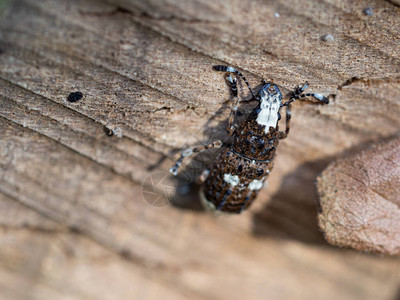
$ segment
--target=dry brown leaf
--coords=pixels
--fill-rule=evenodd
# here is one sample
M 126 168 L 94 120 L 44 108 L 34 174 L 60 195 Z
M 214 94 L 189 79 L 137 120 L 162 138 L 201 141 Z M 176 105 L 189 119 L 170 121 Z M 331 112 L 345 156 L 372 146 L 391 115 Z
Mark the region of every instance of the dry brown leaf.
M 358 250 L 375 252 L 393 255 L 400 255 L 400 139 L 396 138 L 388 143 L 377 145 L 352 157 L 340 160 L 329 165 L 318 179 L 318 188 L 320 199 L 319 227 L 324 231 L 327 241 L 334 245 L 351 247 Z

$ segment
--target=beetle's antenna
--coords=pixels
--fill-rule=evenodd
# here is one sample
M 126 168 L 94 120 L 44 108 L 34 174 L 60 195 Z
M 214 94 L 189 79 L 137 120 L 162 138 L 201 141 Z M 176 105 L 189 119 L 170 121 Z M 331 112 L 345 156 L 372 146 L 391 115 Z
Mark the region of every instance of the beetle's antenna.
M 217 66 L 213 66 L 213 69 L 217 71 L 228 72 L 234 73 L 241 77 L 242 79 L 245 83 L 249 89 L 252 95 L 254 99 L 255 96 L 248 82 L 242 73 L 241 73 L 237 70 L 232 67 L 221 65 L 215 65 Z
M 302 94 L 304 91 L 309 85 L 309 83 L 307 82 L 302 86 L 298 86 L 292 93 L 292 95 L 288 102 L 282 104 L 281 106 L 286 106 L 295 101 L 296 100 L 306 97 L 312 97 L 318 100 L 323 102 L 323 103 L 327 104 L 329 103 L 329 99 L 321 94 L 314 93 L 310 93 Z

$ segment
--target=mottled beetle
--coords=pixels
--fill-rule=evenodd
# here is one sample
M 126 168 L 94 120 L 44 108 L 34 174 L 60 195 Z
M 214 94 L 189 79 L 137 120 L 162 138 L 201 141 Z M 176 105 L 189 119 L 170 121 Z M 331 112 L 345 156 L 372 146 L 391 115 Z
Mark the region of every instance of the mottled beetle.
M 292 102 L 298 99 L 306 97 L 312 97 L 328 105 L 329 99 L 320 94 L 311 93 L 303 94 L 304 90 L 308 87 L 308 83 L 298 87 L 291 93 L 288 102 L 282 103 L 282 94 L 275 84 L 263 81 L 261 88 L 255 96 L 245 77 L 238 71 L 231 67 L 219 65 L 212 68 L 217 71 L 227 72 L 227 79 L 234 97 L 228 123 L 227 133 L 234 136 L 232 146 L 223 150 L 218 156 L 211 171 L 207 171 L 202 190 L 202 200 L 207 206 L 220 211 L 232 213 L 239 213 L 249 207 L 262 187 L 273 166 L 273 158 L 280 139 L 286 138 L 289 132 L 291 115 L 290 107 Z M 239 103 L 237 87 L 237 78 L 231 74 L 236 74 L 244 81 L 253 97 L 258 103 L 245 121 L 237 127 L 233 125 L 234 119 Z M 219 148 L 223 143 L 219 140 L 208 145 L 184 150 L 174 166 L 169 171 L 175 175 L 184 158 L 213 147 Z M 279 131 L 278 123 L 281 117 L 279 112 L 281 107 L 286 107 L 286 131 Z

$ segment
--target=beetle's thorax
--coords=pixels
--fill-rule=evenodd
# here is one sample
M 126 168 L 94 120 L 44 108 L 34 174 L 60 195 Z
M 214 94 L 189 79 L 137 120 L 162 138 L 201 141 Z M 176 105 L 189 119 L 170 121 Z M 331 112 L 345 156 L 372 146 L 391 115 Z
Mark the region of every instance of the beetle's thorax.
M 241 156 L 251 160 L 257 160 L 263 161 L 268 160 L 272 160 L 277 146 L 279 142 L 279 126 L 276 126 L 276 128 L 272 128 L 265 134 L 265 127 L 257 123 L 256 119 L 247 119 L 242 125 L 236 132 L 234 135 L 232 149 Z
M 257 97 L 260 102 L 259 107 L 259 111 L 256 120 L 258 124 L 265 126 L 265 133 L 267 133 L 270 127 L 276 128 L 279 117 L 279 110 L 281 105 L 282 99 L 282 95 L 277 86 L 273 84 L 265 84 L 258 93 Z

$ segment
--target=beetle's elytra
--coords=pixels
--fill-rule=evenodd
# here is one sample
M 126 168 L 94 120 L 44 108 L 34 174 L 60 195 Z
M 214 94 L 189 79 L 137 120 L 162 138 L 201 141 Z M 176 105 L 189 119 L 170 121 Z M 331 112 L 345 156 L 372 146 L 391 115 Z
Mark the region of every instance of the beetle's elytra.
M 238 71 L 231 67 L 218 65 L 212 68 L 217 71 L 227 72 L 227 79 L 233 95 L 233 101 L 227 131 L 228 135 L 233 135 L 233 143 L 219 154 L 211 170 L 206 172 L 207 176 L 204 180 L 202 200 L 210 207 L 217 210 L 230 213 L 240 213 L 251 205 L 272 169 L 275 152 L 280 140 L 286 138 L 289 132 L 291 115 L 290 106 L 293 101 L 306 97 L 312 97 L 323 103 L 328 104 L 329 99 L 320 94 L 302 92 L 308 87 L 308 83 L 298 87 L 290 94 L 290 98 L 284 104 L 282 101 L 283 97 L 278 87 L 272 83 L 263 82 L 261 88 L 255 96 L 245 77 Z M 235 116 L 239 103 L 237 88 L 237 76 L 243 80 L 249 89 L 254 99 L 258 104 L 243 123 L 237 126 L 233 125 Z M 208 145 L 184 150 L 174 166 L 169 171 L 175 175 L 184 158 L 213 147 L 222 147 L 222 142 L 218 140 Z M 286 126 L 285 131 L 279 131 L 280 109 L 286 106 Z

